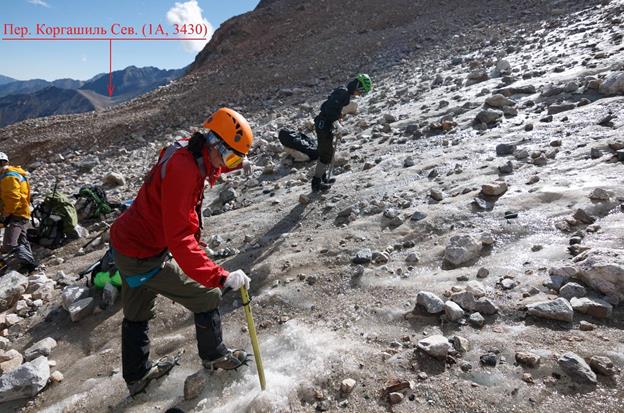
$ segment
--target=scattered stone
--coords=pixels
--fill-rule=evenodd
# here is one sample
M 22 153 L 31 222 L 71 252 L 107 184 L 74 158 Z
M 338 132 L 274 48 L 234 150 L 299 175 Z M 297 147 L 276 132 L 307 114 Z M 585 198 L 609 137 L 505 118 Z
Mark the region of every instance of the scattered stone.
M 354 389 L 356 385 L 356 381 L 355 380 L 351 378 L 347 378 L 342 381 L 341 385 L 340 390 L 343 395 L 347 395 L 351 393 Z
M 64 376 L 59 370 L 55 371 L 50 375 L 50 381 L 54 383 L 59 383 L 63 381 L 64 380 Z
M 549 106 L 548 111 L 548 115 L 552 115 L 560 113 L 571 110 L 577 107 L 576 106 L 576 105 L 572 103 L 565 103 L 561 104 L 554 104 Z
M 496 146 L 496 152 L 497 156 L 502 156 L 513 155 L 516 150 L 516 145 L 512 144 L 509 144 L 503 143 Z
M 480 328 L 484 326 L 485 322 L 485 321 L 484 317 L 478 312 L 476 312 L 471 314 L 469 318 L 469 322 L 472 326 L 476 328 Z
M 520 365 L 532 368 L 539 367 L 541 360 L 540 356 L 530 352 L 521 352 L 523 351 L 515 353 L 515 359 Z
M 24 355 L 25 360 L 28 361 L 32 360 L 40 356 L 49 356 L 52 350 L 57 346 L 57 341 L 50 337 L 48 337 L 43 339 L 32 345 L 32 346 L 25 350 Z
M 594 299 L 586 297 L 577 298 L 575 297 L 571 299 L 570 303 L 575 311 L 582 313 L 587 314 L 596 318 L 605 319 L 610 317 L 613 309 L 612 305 L 605 301 L 600 299 Z
M 449 321 L 457 321 L 464 318 L 464 312 L 458 304 L 454 302 L 449 300 L 444 303 L 444 309 L 446 317 Z
M 486 315 L 493 315 L 498 313 L 498 308 L 489 298 L 482 297 L 476 301 L 475 306 L 475 310 L 479 313 Z
M 92 314 L 95 307 L 95 301 L 91 296 L 86 298 L 82 299 L 75 302 L 68 307 L 68 310 L 70 314 L 70 317 L 73 322 L 77 322 Z
M 305 194 L 301 194 L 299 197 L 299 203 L 302 205 L 308 205 L 310 202 L 310 198 L 309 196 Z
M 610 199 L 610 194 L 605 190 L 600 188 L 596 188 L 589 194 L 589 198 L 593 200 L 600 201 L 609 201 Z
M 482 189 L 481 191 L 483 195 L 490 196 L 494 196 L 498 197 L 504 194 L 508 189 L 508 185 L 504 182 L 494 182 L 496 183 L 482 185 Z
M 200 396 L 203 390 L 207 383 L 207 380 L 204 373 L 201 370 L 200 372 L 190 375 L 185 379 L 184 386 L 184 400 L 191 400 L 196 398 Z
M 484 366 L 490 367 L 494 367 L 497 365 L 498 361 L 498 357 L 494 352 L 490 352 L 488 353 L 480 356 L 480 363 Z
M 120 173 L 115 172 L 111 172 L 104 176 L 102 181 L 106 185 L 113 187 L 121 186 L 125 186 L 126 182 L 124 175 Z
M 564 298 L 560 297 L 552 301 L 540 302 L 527 305 L 528 314 L 540 318 L 570 322 L 573 320 L 574 311 L 569 302 Z
M 50 372 L 47 358 L 41 355 L 39 358 L 23 364 L 13 371 L 0 376 L 0 403 L 19 399 L 32 397 L 39 393 L 46 385 L 50 376 Z
M 421 350 L 433 357 L 437 359 L 444 360 L 448 354 L 449 351 L 452 347 L 448 339 L 443 336 L 439 335 L 434 335 L 418 341 L 418 346 Z
M 624 94 L 624 72 L 617 72 L 607 76 L 601 84 L 599 88 L 599 92 L 604 95 L 611 96 L 615 95 Z
M 2 276 L 2 281 L 0 284 L 0 311 L 6 310 L 15 304 L 25 292 L 28 286 L 28 278 L 16 271 L 10 271 L 10 272 Z
M 119 295 L 119 291 L 117 287 L 116 287 L 110 283 L 107 283 L 104 288 L 102 292 L 102 301 L 106 308 L 111 308 L 114 306 L 117 299 Z
M 481 279 L 486 278 L 489 276 L 489 270 L 483 267 L 481 267 L 478 271 L 476 276 Z
M 62 305 L 64 309 L 69 310 L 69 307 L 75 302 L 81 299 L 89 297 L 89 289 L 86 287 L 73 285 L 71 286 L 67 286 L 63 291 L 61 295 L 62 301 Z
M 461 291 L 453 294 L 450 297 L 451 300 L 461 306 L 465 310 L 470 311 L 474 311 L 476 306 L 476 301 L 473 294 L 469 292 L 465 291 Z
M 476 121 L 486 124 L 492 124 L 496 122 L 503 117 L 504 113 L 499 110 L 489 109 L 485 109 L 478 113 L 476 117 Z
M 475 280 L 469 281 L 466 287 L 466 291 L 473 294 L 473 295 L 476 299 L 482 297 L 486 294 L 486 289 L 484 285 L 480 282 Z
M 417 294 L 416 303 L 424 308 L 430 314 L 438 314 L 445 311 L 445 302 L 432 292 L 422 291 Z
M 430 192 L 430 194 L 431 198 L 438 202 L 443 200 L 444 198 L 444 194 L 440 191 L 435 189 L 431 189 Z
M 471 261 L 479 257 L 482 248 L 482 244 L 470 235 L 454 235 L 450 240 L 445 250 L 444 259 L 451 264 L 455 266 L 459 266 L 463 264 Z
M 580 322 L 579 329 L 582 331 L 592 331 L 594 330 L 596 326 L 593 324 L 584 320 Z
M 417 254 L 412 252 L 411 254 L 410 252 L 406 258 L 406 262 L 412 264 L 418 263 L 419 262 L 419 258 Z
M 408 157 L 404 159 L 403 166 L 404 168 L 408 168 L 414 166 L 415 164 L 415 163 L 414 159 L 410 156 L 408 156 Z
M 367 248 L 365 248 L 360 250 L 356 253 L 355 257 L 352 258 L 352 262 L 355 264 L 366 264 L 371 262 L 372 260 L 372 253 L 371 249 Z
M 5 374 L 15 370 L 21 365 L 23 361 L 23 357 L 21 353 L 14 349 L 12 349 L 5 352 L 0 355 L 0 374 Z
M 414 222 L 420 221 L 426 218 L 427 216 L 426 214 L 418 211 L 415 211 L 412 215 L 410 219 L 412 220 L 410 221 L 416 221 Z
M 582 223 L 589 225 L 593 224 L 596 220 L 595 218 L 591 216 L 583 209 L 579 208 L 580 209 L 577 209 L 573 216 L 576 220 Z
M 398 404 L 402 402 L 405 396 L 401 393 L 397 392 L 393 392 L 388 395 L 389 404 L 394 405 Z
M 460 353 L 467 353 L 470 349 L 470 343 L 466 338 L 456 335 L 449 340 L 452 344 L 455 350 Z
M 596 374 L 591 369 L 589 365 L 578 355 L 572 352 L 568 352 L 558 359 L 559 366 L 563 369 L 565 373 L 578 383 L 587 384 L 596 384 L 597 382 Z
M 222 203 L 227 203 L 236 199 L 238 195 L 235 189 L 230 187 L 228 187 L 219 193 L 219 198 Z
M 514 106 L 516 103 L 512 100 L 506 97 L 501 94 L 496 94 L 487 98 L 486 97 L 485 103 L 491 107 L 500 109 L 504 107 L 510 106 Z
M 562 286 L 559 291 L 559 295 L 569 300 L 575 297 L 584 297 L 586 294 L 586 289 L 579 284 L 573 282 L 569 282 Z
M 608 357 L 598 356 L 592 356 L 589 361 L 589 365 L 593 371 L 600 375 L 607 376 L 612 376 L 616 374 L 616 370 L 614 365 L 612 361 Z
M 499 173 L 503 175 L 508 175 L 512 173 L 513 173 L 513 165 L 511 161 L 508 161 L 507 163 L 498 167 Z
M 602 151 L 596 148 L 592 148 L 590 151 L 590 155 L 591 159 L 597 159 L 601 157 L 602 157 Z

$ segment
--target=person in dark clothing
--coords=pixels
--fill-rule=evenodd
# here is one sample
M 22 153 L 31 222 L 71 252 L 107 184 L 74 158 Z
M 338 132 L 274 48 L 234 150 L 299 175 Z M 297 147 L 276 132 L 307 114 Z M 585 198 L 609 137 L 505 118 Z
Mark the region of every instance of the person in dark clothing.
M 318 149 L 319 157 L 312 182 L 312 190 L 316 192 L 323 190 L 328 190 L 335 181 L 335 179 L 328 176 L 327 172 L 334 156 L 333 133 L 333 124 L 342 117 L 342 109 L 350 103 L 351 96 L 358 96 L 369 92 L 372 88 L 372 82 L 369 76 L 365 74 L 359 74 L 345 86 L 338 87 L 333 91 L 325 102 L 321 105 L 320 112 L 314 119 L 315 129 L 318 142 Z

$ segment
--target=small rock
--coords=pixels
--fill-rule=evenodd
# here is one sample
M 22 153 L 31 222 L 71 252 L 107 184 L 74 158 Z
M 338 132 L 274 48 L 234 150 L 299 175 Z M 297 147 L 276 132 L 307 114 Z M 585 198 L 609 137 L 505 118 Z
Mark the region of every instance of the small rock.
M 196 398 L 201 395 L 202 392 L 207 383 L 207 380 L 204 373 L 200 371 L 200 372 L 190 375 L 185 379 L 184 386 L 184 400 L 191 400 Z
M 452 347 L 449 341 L 444 336 L 438 335 L 434 335 L 418 341 L 418 346 L 421 350 L 433 357 L 437 359 L 444 360 L 448 354 L 448 352 Z
M 497 182 L 495 183 L 482 185 L 482 189 L 481 191 L 483 195 L 490 196 L 500 196 L 504 194 L 508 189 L 508 185 L 504 182 Z
M 11 372 L 4 374 L 0 377 L 0 403 L 25 398 L 31 398 L 40 392 L 46 385 L 50 376 L 50 372 L 47 357 L 41 356 L 31 361 L 23 364 Z
M 371 262 L 372 260 L 372 253 L 371 249 L 367 248 L 365 248 L 360 250 L 356 253 L 355 257 L 352 258 L 352 262 L 355 264 L 366 264 Z
M 579 329 L 582 331 L 592 331 L 595 329 L 595 325 L 591 323 L 584 320 L 580 322 Z
M 541 361 L 541 357 L 540 356 L 530 352 L 521 352 L 523 351 L 515 353 L 515 359 L 519 364 L 527 367 L 534 368 L 539 366 Z
M 439 298 L 438 296 L 431 292 L 422 291 L 417 294 L 416 301 L 418 305 L 424 307 L 427 312 L 431 314 L 438 314 L 445 311 L 445 306 L 444 301 Z
M 23 361 L 23 357 L 21 353 L 14 349 L 12 349 L 3 353 L 0 357 L 0 374 L 5 374 L 15 370 L 22 365 Z
M 92 314 L 95 307 L 95 301 L 91 296 L 86 298 L 82 299 L 75 302 L 69 306 L 68 310 L 70 314 L 70 317 L 73 322 L 76 322 Z
M 445 250 L 444 259 L 448 262 L 456 266 L 458 266 L 471 261 L 479 257 L 482 247 L 482 243 L 478 242 L 475 238 L 469 235 L 456 235 L 451 237 Z
M 480 363 L 485 366 L 491 367 L 495 367 L 497 365 L 498 361 L 498 357 L 495 353 L 491 352 L 480 356 Z
M 469 322 L 473 327 L 478 328 L 482 328 L 485 323 L 485 319 L 480 313 L 476 312 L 471 314 L 469 318 Z
M 604 319 L 608 318 L 612 315 L 613 306 L 604 300 L 585 297 L 579 298 L 575 297 L 571 299 L 570 303 L 573 309 L 578 312 L 590 315 L 597 318 Z
M 611 376 L 615 375 L 616 371 L 615 367 L 612 361 L 608 357 L 598 356 L 592 356 L 589 361 L 589 364 L 592 370 L 598 374 L 605 376 Z
M 573 216 L 576 220 L 585 224 L 589 225 L 593 224 L 596 220 L 595 218 L 591 216 L 583 209 L 579 208 L 580 209 L 577 209 Z
M 447 319 L 451 321 L 457 321 L 464 318 L 464 312 L 458 304 L 454 302 L 449 300 L 444 303 L 444 309 Z
M 438 202 L 443 200 L 444 198 L 444 194 L 440 191 L 435 189 L 431 189 L 430 192 L 430 194 L 431 198 Z
M 111 172 L 104 176 L 103 181 L 104 184 L 110 186 L 114 187 L 119 186 L 125 186 L 126 182 L 125 177 L 120 173 L 115 172 Z
M 341 385 L 340 390 L 343 395 L 347 395 L 351 393 L 355 387 L 356 386 L 356 382 L 355 380 L 351 378 L 347 378 L 342 381 Z
M 397 392 L 393 392 L 388 395 L 389 404 L 394 405 L 398 404 L 402 402 L 404 398 L 404 395 L 401 393 Z
M 459 352 L 460 353 L 467 353 L 470 349 L 470 343 L 466 338 L 456 335 L 449 340 L 452 344 L 455 350 Z
M 593 200 L 600 201 L 609 201 L 610 199 L 610 194 L 605 190 L 600 188 L 596 188 L 589 194 L 589 198 Z
M 560 297 L 552 301 L 540 302 L 527 305 L 528 314 L 536 317 L 555 320 L 571 322 L 573 319 L 574 311 L 571 305 L 565 298 Z
M 40 356 L 49 356 L 52 350 L 57 346 L 57 341 L 50 337 L 48 337 L 43 339 L 32 345 L 32 346 L 25 350 L 24 355 L 25 360 L 28 361 L 32 360 Z
M 55 371 L 50 375 L 50 381 L 55 383 L 59 383 L 63 381 L 64 380 L 64 376 L 59 370 Z
M 558 363 L 563 370 L 567 374 L 574 380 L 583 384 L 597 384 L 597 379 L 595 374 L 591 369 L 589 365 L 579 356 L 572 352 L 568 352 L 558 359 Z
M 573 282 L 569 282 L 562 286 L 559 291 L 559 295 L 569 300 L 575 297 L 584 297 L 586 294 L 586 289 L 579 284 Z
M 489 275 L 489 270 L 483 267 L 479 269 L 477 273 L 477 278 L 484 279 L 482 278 L 487 278 Z

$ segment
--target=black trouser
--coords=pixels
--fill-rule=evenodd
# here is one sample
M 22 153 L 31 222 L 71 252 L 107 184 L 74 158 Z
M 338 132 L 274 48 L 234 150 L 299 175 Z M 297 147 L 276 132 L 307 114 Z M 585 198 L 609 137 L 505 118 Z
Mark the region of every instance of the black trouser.
M 33 271 L 36 267 L 37 263 L 33 255 L 30 244 L 27 237 L 27 227 L 29 223 L 29 220 L 24 218 L 14 216 L 10 216 L 4 221 L 5 230 L 1 252 L 4 253 L 12 253 L 16 261 L 16 266 L 18 270 L 23 268 L 29 271 Z
M 315 130 L 317 137 L 318 145 L 319 161 L 325 165 L 329 165 L 333 159 L 334 153 L 333 141 L 334 137 L 332 131 L 333 123 L 325 120 L 317 116 L 315 119 Z
M 122 357 L 123 377 L 126 382 L 131 383 L 141 379 L 151 368 L 151 364 L 149 360 L 150 342 L 148 335 L 148 321 L 130 321 L 124 318 L 122 325 Z M 219 309 L 194 314 L 198 352 L 202 360 L 214 360 L 226 354 L 227 350 L 222 341 L 222 335 L 221 322 Z

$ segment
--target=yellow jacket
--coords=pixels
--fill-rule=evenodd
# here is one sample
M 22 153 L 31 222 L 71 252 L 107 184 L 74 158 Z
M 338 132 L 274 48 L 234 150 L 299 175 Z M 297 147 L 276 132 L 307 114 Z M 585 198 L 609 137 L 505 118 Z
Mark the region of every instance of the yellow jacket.
M 0 200 L 2 204 L 1 211 L 4 216 L 12 215 L 30 220 L 31 215 L 30 210 L 30 187 L 27 178 L 27 172 L 20 167 L 8 166 L 0 171 Z

